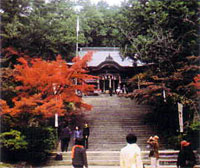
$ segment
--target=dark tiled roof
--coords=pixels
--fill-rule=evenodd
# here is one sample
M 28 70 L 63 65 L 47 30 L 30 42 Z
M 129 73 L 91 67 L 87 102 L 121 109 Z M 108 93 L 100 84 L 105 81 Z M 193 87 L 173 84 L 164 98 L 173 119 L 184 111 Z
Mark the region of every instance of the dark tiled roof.
M 121 66 L 127 67 L 131 67 L 133 66 L 133 62 L 132 60 L 127 58 L 123 59 L 122 59 L 120 55 L 120 51 L 119 48 L 115 47 L 84 47 L 86 48 L 81 48 L 79 53 L 81 57 L 82 56 L 83 56 L 89 51 L 94 51 L 92 59 L 88 64 L 88 66 L 97 66 L 101 63 L 109 59 L 111 61 L 113 58 L 113 61 L 117 63 Z

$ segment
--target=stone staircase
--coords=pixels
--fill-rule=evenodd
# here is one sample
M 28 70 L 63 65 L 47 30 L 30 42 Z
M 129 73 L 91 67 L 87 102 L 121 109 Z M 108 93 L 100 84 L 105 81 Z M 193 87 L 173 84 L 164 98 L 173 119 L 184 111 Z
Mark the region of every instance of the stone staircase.
M 92 111 L 85 112 L 85 116 L 90 125 L 91 134 L 89 138 L 89 151 L 107 150 L 112 151 L 119 151 L 126 143 L 126 135 L 129 133 L 135 133 L 138 138 L 138 144 L 142 150 L 146 150 L 146 142 L 149 137 L 156 134 L 156 131 L 152 127 L 152 126 L 145 123 L 145 115 L 150 112 L 150 107 L 143 105 L 138 105 L 135 101 L 125 98 L 114 95 L 112 97 L 108 95 L 102 95 L 94 97 L 85 97 L 84 100 L 86 103 L 93 105 Z M 161 147 L 164 148 L 163 143 L 161 137 Z
M 135 101 L 125 98 L 114 95 L 111 97 L 108 95 L 102 95 L 98 96 L 92 96 L 83 98 L 85 102 L 92 105 L 93 107 L 92 111 L 88 111 L 84 113 L 85 119 L 89 123 L 90 127 L 89 148 L 87 152 L 89 167 L 100 166 L 105 168 L 109 168 L 109 166 L 113 166 L 119 168 L 119 159 L 120 149 L 126 145 L 126 135 L 129 133 L 135 133 L 138 138 L 137 144 L 138 144 L 142 151 L 142 156 L 145 167 L 150 167 L 150 160 L 148 156 L 149 151 L 147 151 L 146 144 L 147 139 L 151 136 L 157 134 L 155 130 L 152 125 L 148 125 L 145 121 L 145 116 L 151 111 L 150 107 L 143 105 L 138 105 Z M 170 150 L 165 150 L 165 146 L 162 137 L 160 137 L 160 151 L 159 149 L 160 157 L 160 162 L 161 168 L 176 167 L 177 155 L 178 151 Z M 63 161 L 55 161 L 55 156 L 56 152 L 52 153 L 49 162 L 46 164 L 51 167 L 64 166 L 71 166 L 71 149 L 72 143 L 70 142 L 69 152 L 63 152 Z

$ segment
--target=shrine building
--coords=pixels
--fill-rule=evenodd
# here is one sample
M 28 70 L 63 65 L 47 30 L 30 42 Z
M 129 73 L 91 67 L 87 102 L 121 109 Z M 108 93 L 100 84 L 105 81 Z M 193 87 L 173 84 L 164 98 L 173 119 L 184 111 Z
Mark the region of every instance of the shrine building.
M 100 77 L 98 78 L 100 79 L 87 81 L 88 83 L 93 84 L 95 85 L 95 89 L 99 90 L 103 93 L 104 93 L 110 89 L 108 88 L 112 88 L 112 89 L 115 93 L 117 88 L 124 89 L 128 89 L 127 85 L 127 81 L 136 74 L 142 71 L 142 70 L 144 66 L 140 64 L 134 65 L 134 62 L 130 59 L 126 58 L 124 59 L 120 56 L 120 52 L 119 48 L 113 47 L 83 47 L 85 48 L 80 48 L 79 54 L 81 57 L 85 55 L 88 51 L 93 51 L 93 54 L 92 59 L 88 64 L 89 74 L 94 75 Z

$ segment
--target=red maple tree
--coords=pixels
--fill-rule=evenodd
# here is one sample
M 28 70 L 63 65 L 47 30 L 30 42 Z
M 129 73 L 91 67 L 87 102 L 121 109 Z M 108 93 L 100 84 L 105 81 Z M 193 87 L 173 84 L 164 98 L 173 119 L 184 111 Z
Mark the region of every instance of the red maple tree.
M 75 108 L 74 111 L 79 110 L 85 109 L 89 110 L 91 106 L 83 102 L 82 98 L 77 95 L 77 91 L 81 91 L 82 93 L 86 93 L 94 89 L 94 86 L 86 84 L 86 80 L 90 79 L 98 78 L 87 74 L 86 66 L 87 68 L 87 62 L 92 58 L 92 52 L 88 52 L 83 58 L 75 57 L 73 60 L 73 64 L 69 65 L 58 55 L 56 61 L 48 61 L 37 58 L 32 59 L 29 57 L 21 57 L 17 59 L 20 64 L 14 65 L 13 76 L 16 81 L 21 84 L 15 88 L 18 92 L 17 96 L 12 99 L 14 105 L 11 109 L 4 100 L 0 100 L 1 106 L 1 114 L 5 114 L 8 113 L 13 116 L 16 116 L 23 113 L 27 113 L 35 115 L 41 115 L 45 117 L 51 117 L 56 113 L 61 116 L 67 113 L 66 104 L 69 103 L 73 103 Z
M 200 74 L 198 74 L 198 75 L 194 77 L 194 81 L 193 84 L 197 90 L 197 94 L 200 95 Z

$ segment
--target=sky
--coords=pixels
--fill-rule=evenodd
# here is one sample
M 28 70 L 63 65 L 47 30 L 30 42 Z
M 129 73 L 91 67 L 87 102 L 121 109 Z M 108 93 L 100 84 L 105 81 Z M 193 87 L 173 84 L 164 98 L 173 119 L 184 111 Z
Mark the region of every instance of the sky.
M 120 3 L 124 0 L 103 0 L 106 2 L 110 5 L 120 5 Z M 91 2 L 96 3 L 101 0 L 91 0 Z
M 125 0 L 103 0 L 104 1 L 106 2 L 110 5 L 120 5 L 121 2 Z M 102 1 L 100 0 L 91 0 L 91 2 L 96 4 L 97 3 L 100 1 Z M 47 2 L 49 2 L 49 0 L 44 0 Z M 75 1 L 77 0 L 73 0 Z

